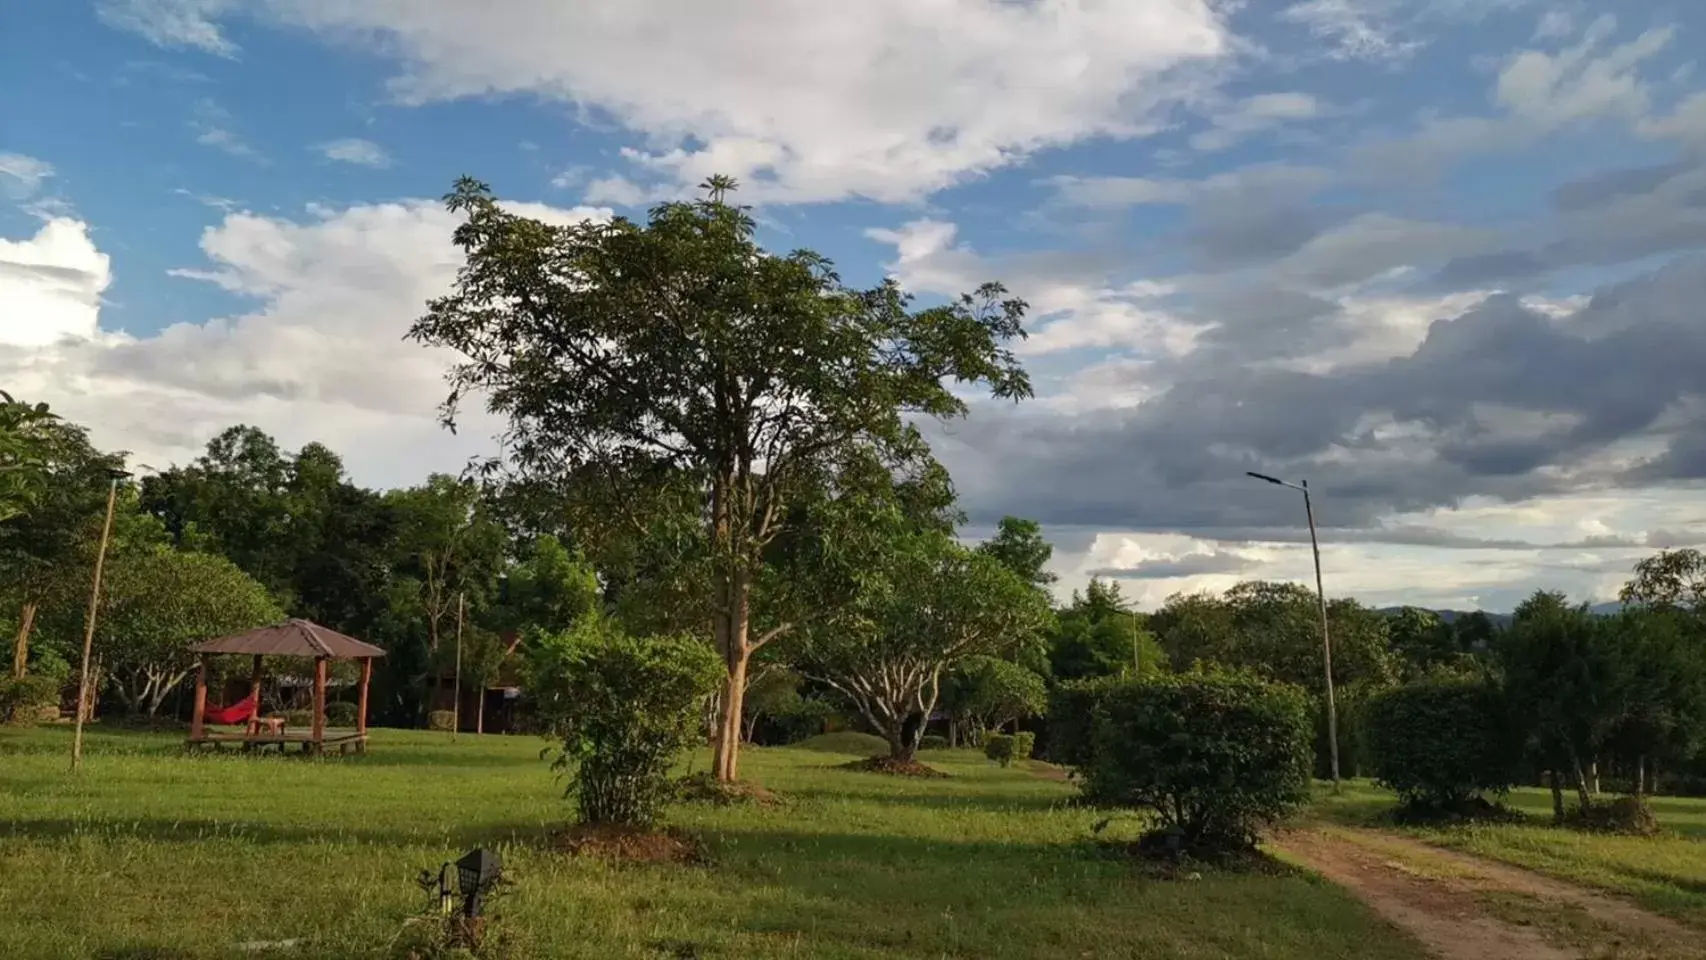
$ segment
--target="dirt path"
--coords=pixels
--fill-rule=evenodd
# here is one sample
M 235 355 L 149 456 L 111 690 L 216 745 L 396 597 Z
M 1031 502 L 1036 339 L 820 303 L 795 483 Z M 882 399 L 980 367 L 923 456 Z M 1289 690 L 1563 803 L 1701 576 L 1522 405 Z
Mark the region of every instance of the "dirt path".
M 1706 956 L 1706 934 L 1619 900 L 1522 870 L 1424 844 L 1405 837 L 1368 830 L 1322 828 L 1285 833 L 1271 844 L 1285 855 L 1351 892 L 1388 921 L 1413 935 L 1441 960 L 1610 960 L 1679 960 Z

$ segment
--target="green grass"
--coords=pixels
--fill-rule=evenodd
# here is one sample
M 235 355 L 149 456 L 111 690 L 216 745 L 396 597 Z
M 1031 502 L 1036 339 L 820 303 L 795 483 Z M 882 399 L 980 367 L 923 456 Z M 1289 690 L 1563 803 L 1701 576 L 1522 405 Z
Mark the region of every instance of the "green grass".
M 744 773 L 785 795 L 781 807 L 676 807 L 669 819 L 704 839 L 712 859 L 706 866 L 617 866 L 553 854 L 542 842 L 573 810 L 538 757 L 538 740 L 377 731 L 369 756 L 315 761 L 292 757 L 180 756 L 171 736 L 94 732 L 82 773 L 68 775 L 65 730 L 0 732 L 0 958 L 229 957 L 238 941 L 306 939 L 298 949 L 251 954 L 268 957 L 379 957 L 422 899 L 411 878 L 479 843 L 500 847 L 516 887 L 497 907 L 498 925 L 512 941 L 506 957 L 953 958 L 1420 958 L 1419 948 L 1381 924 L 1337 889 L 1299 874 L 1207 874 L 1197 881 L 1145 879 L 1132 864 L 1098 854 L 1086 841 L 1095 814 L 1069 806 L 1072 788 L 962 752 L 934 752 L 929 759 L 954 777 L 924 781 L 831 769 L 850 755 L 787 749 L 752 749 L 743 756 Z
M 1528 816 L 1527 822 L 1448 828 L 1402 827 L 1404 832 L 1426 841 L 1529 868 L 1560 878 L 1626 895 L 1652 910 L 1706 927 L 1706 799 L 1655 797 L 1650 802 L 1664 830 L 1659 837 L 1643 838 L 1588 833 L 1552 826 L 1551 794 L 1544 789 L 1520 788 L 1506 798 L 1507 804 Z M 1315 807 L 1318 815 L 1341 823 L 1376 824 L 1395 804 L 1393 796 L 1365 782 L 1349 782 L 1340 798 L 1322 793 Z

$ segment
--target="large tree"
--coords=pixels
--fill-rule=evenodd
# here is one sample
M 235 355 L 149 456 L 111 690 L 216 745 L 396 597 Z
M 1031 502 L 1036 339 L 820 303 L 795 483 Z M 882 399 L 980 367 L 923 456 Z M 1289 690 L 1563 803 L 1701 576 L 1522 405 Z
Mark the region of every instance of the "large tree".
M 281 620 L 285 615 L 262 585 L 223 557 L 154 547 L 122 550 L 108 560 L 97 626 L 95 651 L 118 699 L 131 711 L 153 715 L 167 697 L 195 667 L 192 644 Z
M 0 524 L 0 580 L 9 604 L 19 612 L 10 674 L 16 679 L 26 674 L 32 634 L 42 605 L 55 596 L 74 607 L 93 553 L 101 528 L 110 480 L 108 471 L 123 466 L 123 456 L 103 453 L 90 445 L 84 428 L 52 417 L 32 423 L 32 470 L 39 474 L 39 488 L 32 493 L 29 509 Z M 128 520 L 130 509 L 120 515 Z
M 1045 590 L 1059 578 L 1046 569 L 1053 552 L 1053 547 L 1043 535 L 1040 524 L 1036 521 L 1007 515 L 1000 521 L 995 535 L 978 546 L 978 550 L 996 559 L 1022 579 Z
M 49 485 L 45 467 L 51 458 L 52 436 L 48 429 L 58 420 L 45 404 L 20 401 L 0 390 L 0 523 L 27 511 Z
M 464 178 L 446 200 L 465 220 L 453 236 L 466 258 L 452 293 L 431 303 L 410 336 L 461 352 L 444 415 L 452 425 L 462 396 L 480 394 L 491 412 L 507 418 L 506 467 L 524 479 L 590 483 L 609 495 L 610 520 L 636 535 L 654 532 L 646 513 L 660 487 L 694 491 L 707 625 L 727 671 L 713 772 L 723 780 L 736 778 L 742 699 L 750 660 L 759 647 L 797 628 L 791 620 L 766 619 L 761 584 L 766 549 L 784 529 L 803 479 L 849 444 L 899 442 L 911 416 L 952 417 L 966 412 L 965 402 L 943 381 L 987 384 L 998 398 L 1028 396 L 1029 381 L 1005 343 L 1020 335 L 1025 306 L 994 284 L 944 306 L 914 311 L 896 283 L 861 291 L 844 286 L 826 259 L 808 250 L 774 256 L 757 245 L 751 215 L 724 199 L 733 181 L 713 177 L 702 201 L 661 204 L 643 225 L 620 217 L 608 223 L 549 224 L 508 212 L 484 184 Z

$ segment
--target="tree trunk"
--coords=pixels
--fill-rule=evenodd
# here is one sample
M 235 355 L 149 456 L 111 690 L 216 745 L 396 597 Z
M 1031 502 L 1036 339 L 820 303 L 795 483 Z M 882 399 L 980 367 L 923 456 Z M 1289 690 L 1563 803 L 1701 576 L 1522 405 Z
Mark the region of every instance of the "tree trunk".
M 750 644 L 750 583 L 744 571 L 736 567 L 720 575 L 721 589 L 714 591 L 722 603 L 715 617 L 713 631 L 728 671 L 722 698 L 713 771 L 714 778 L 721 782 L 733 782 L 738 779 L 738 764 L 745 691 L 752 650 Z
M 1597 758 L 1590 761 L 1589 770 L 1590 789 L 1593 796 L 1599 796 L 1601 792 L 1600 783 L 1599 762 Z
M 950 749 L 957 749 L 959 746 L 958 725 L 956 717 L 949 716 L 948 729 L 948 741 Z
M 484 717 L 485 690 L 483 685 L 477 692 L 476 701 L 476 734 L 483 734 Z
M 752 742 L 759 716 L 755 715 L 746 719 L 743 741 L 748 744 Z
M 1643 754 L 1637 756 L 1636 760 L 1634 782 L 1634 792 L 1637 799 L 1647 795 L 1647 763 L 1646 758 Z
M 1547 770 L 1549 786 L 1551 792 L 1555 822 L 1561 823 L 1565 817 L 1565 808 L 1562 788 L 1559 775 L 1554 763 L 1551 769 Z
M 1579 752 L 1573 746 L 1570 751 L 1572 766 L 1575 777 L 1580 809 L 1584 812 L 1591 808 L 1592 802 L 1586 772 Z
M 13 679 L 21 679 L 27 674 L 29 642 L 38 605 L 32 601 L 26 601 L 21 608 L 18 631 L 16 636 L 12 674 Z

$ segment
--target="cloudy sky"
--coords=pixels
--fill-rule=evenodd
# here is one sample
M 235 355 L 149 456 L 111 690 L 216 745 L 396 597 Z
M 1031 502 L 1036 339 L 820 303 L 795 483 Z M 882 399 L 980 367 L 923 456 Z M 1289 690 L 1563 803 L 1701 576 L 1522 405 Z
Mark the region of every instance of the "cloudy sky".
M 470 172 L 537 217 L 636 216 L 718 171 L 739 177 L 771 247 L 813 246 L 859 283 L 891 273 L 925 302 L 998 278 L 1032 304 L 1032 335 L 1023 348 L 1040 395 L 1022 406 L 979 404 L 971 418 L 932 431 L 980 533 L 1006 512 L 1040 519 L 1055 542 L 1064 588 L 1113 575 L 1144 603 L 1249 577 L 1306 578 L 1311 568 L 1299 497 L 1243 477 L 1251 469 L 1309 481 L 1317 494 L 1328 591 L 1370 600 L 1505 610 L 1540 585 L 1594 600 L 1612 596 L 1636 558 L 1706 537 L 1706 73 L 1706 6 L 1675 0 L 986 0 L 585 0 L 64 0 L 6 6 L 0 39 L 0 386 L 90 424 L 97 441 L 156 467 L 187 460 L 223 425 L 254 422 L 292 446 L 319 439 L 343 453 L 357 481 L 386 487 L 459 466 L 483 440 L 446 435 L 432 419 L 446 358 L 400 340 L 426 299 L 445 289 L 456 263 L 439 195 Z

